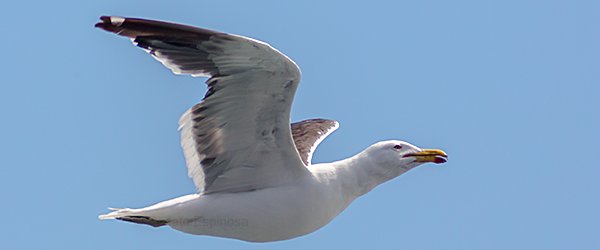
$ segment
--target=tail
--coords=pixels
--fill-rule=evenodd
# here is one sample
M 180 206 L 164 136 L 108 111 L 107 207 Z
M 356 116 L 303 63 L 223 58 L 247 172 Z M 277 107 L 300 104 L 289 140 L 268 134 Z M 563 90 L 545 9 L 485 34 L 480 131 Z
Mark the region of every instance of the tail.
M 123 209 L 109 208 L 112 212 L 98 216 L 100 220 L 114 219 L 141 224 L 149 225 L 153 227 L 159 227 L 168 224 L 168 221 L 164 220 L 154 219 L 148 216 L 143 215 L 143 209 L 135 209 L 125 208 Z

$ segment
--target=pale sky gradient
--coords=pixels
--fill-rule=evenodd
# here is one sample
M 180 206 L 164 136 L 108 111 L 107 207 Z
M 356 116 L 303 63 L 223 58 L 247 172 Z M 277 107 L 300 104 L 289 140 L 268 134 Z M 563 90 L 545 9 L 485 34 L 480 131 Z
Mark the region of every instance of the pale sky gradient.
M 4 51 L 0 66 L 0 139 L 0 188 L 2 223 L 0 239 L 2 249 L 416 249 L 600 249 L 600 166 L 598 162 L 600 135 L 600 1 L 465 1 L 298 1 L 113 1 L 11 1 L 3 4 L 0 46 Z M 293 106 L 292 120 L 320 117 L 338 120 L 342 126 L 317 149 L 314 162 L 328 162 L 351 156 L 376 141 L 400 138 L 422 147 L 444 149 L 451 157 L 445 165 L 424 165 L 379 187 L 358 200 L 330 224 L 312 234 L 292 240 L 266 244 L 253 244 L 227 239 L 188 235 L 165 227 L 158 229 L 122 222 L 97 220 L 97 215 L 107 211 L 106 207 L 139 207 L 194 192 L 179 145 L 177 126 L 179 115 L 205 95 L 204 79 L 176 76 L 129 41 L 92 27 L 100 15 L 118 15 L 167 20 L 234 33 L 266 41 L 295 60 L 304 74 Z

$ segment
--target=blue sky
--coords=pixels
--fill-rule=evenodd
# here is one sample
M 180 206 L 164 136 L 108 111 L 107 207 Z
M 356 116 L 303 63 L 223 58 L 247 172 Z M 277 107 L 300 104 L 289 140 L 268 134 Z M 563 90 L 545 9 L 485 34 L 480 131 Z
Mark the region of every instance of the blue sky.
M 329 2 L 311 1 L 128 1 L 13 1 L 4 4 L 1 45 L 0 110 L 4 118 L 0 126 L 1 174 L 0 185 L 2 223 L 0 234 L 2 249 L 299 249 L 314 248 L 367 249 L 600 249 L 600 218 L 598 146 L 600 122 L 600 3 L 596 1 L 403 1 Z M 128 223 L 97 220 L 97 215 L 106 212 L 106 207 L 139 207 L 193 192 L 195 187 L 187 176 L 177 130 L 178 116 L 199 100 L 206 89 L 201 79 L 175 75 L 123 38 L 92 28 L 99 15 L 135 16 L 179 22 L 244 35 L 266 41 L 295 60 L 304 74 L 293 105 L 292 120 L 317 117 L 337 119 L 342 127 L 322 143 L 315 155 L 315 163 L 343 159 L 382 139 L 403 139 L 421 147 L 445 149 L 451 160 L 445 165 L 424 165 L 379 187 L 358 200 L 330 224 L 310 235 L 287 241 L 267 244 L 252 244 L 234 240 L 188 235 L 166 228 L 157 229 Z

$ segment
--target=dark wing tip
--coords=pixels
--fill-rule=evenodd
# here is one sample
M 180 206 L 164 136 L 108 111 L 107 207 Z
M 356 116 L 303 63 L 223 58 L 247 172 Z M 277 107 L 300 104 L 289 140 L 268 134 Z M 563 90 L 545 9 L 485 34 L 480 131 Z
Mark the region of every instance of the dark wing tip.
M 150 36 L 171 37 L 175 37 L 179 39 L 194 40 L 207 40 L 214 35 L 221 34 L 227 37 L 226 34 L 206 29 L 180 24 L 160 21 L 135 18 L 128 18 L 116 16 L 100 16 L 101 21 L 95 24 L 95 27 L 100 28 L 106 31 L 131 38 L 135 38 L 139 36 Z
M 102 20 L 94 25 L 94 27 L 102 29 L 106 31 L 115 33 L 119 34 L 121 30 L 122 30 L 121 25 L 125 22 L 126 18 L 119 17 L 113 16 L 102 16 L 98 19 Z
M 96 24 L 96 26 L 99 26 L 99 24 L 108 23 L 110 23 L 111 19 L 111 17 L 109 16 L 102 16 L 99 18 L 102 22 Z
M 149 225 L 153 227 L 159 227 L 168 224 L 168 221 L 164 220 L 158 220 L 145 216 L 125 216 L 123 217 L 118 217 L 115 219 L 119 220 L 136 223 Z

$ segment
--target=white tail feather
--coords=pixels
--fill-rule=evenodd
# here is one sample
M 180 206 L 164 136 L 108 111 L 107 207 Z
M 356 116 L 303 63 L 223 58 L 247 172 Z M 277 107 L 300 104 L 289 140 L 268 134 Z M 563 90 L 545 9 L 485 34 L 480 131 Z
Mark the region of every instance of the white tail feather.
M 129 216 L 144 216 L 152 218 L 159 220 L 166 220 L 170 219 L 173 214 L 170 209 L 171 207 L 196 199 L 201 195 L 198 194 L 191 194 L 158 203 L 148 207 L 140 208 L 136 209 L 128 208 L 107 208 L 113 212 L 105 214 L 99 215 L 98 217 L 100 220 L 115 219 L 122 217 Z
M 112 211 L 114 211 L 107 214 L 100 215 L 97 217 L 101 220 L 114 219 L 121 217 L 128 216 L 135 216 L 139 209 L 135 209 L 125 208 L 121 209 L 115 208 L 107 208 Z

